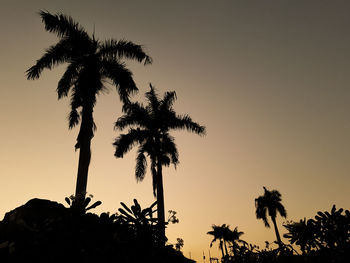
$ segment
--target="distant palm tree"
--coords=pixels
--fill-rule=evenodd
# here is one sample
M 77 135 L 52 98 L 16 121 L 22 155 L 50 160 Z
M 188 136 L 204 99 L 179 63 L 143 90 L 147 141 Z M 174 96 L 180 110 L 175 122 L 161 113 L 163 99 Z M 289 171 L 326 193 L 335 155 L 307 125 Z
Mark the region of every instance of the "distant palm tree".
M 126 114 L 119 118 L 115 124 L 116 129 L 122 130 L 128 127 L 129 129 L 128 134 L 122 134 L 115 140 L 114 144 L 116 148 L 115 156 L 119 158 L 124 156 L 135 144 L 139 144 L 136 160 L 136 166 L 135 173 L 137 181 L 142 181 L 145 176 L 147 166 L 146 153 L 149 157 L 151 162 L 151 168 L 153 184 L 153 192 L 157 199 L 157 206 L 158 220 L 161 243 L 165 245 L 165 221 L 162 166 L 168 166 L 173 163 L 175 166 L 179 163 L 178 156 L 178 151 L 173 137 L 168 133 L 172 130 L 180 130 L 185 129 L 200 135 L 205 135 L 205 127 L 201 126 L 193 121 L 188 115 L 177 115 L 173 109 L 172 106 L 176 98 L 176 92 L 165 92 L 163 99 L 159 98 L 151 84 L 150 85 L 150 91 L 146 93 L 146 98 L 148 103 L 145 108 L 141 103 L 131 103 L 125 106 Z
M 121 59 L 124 58 L 136 60 L 145 64 L 151 63 L 151 58 L 143 51 L 141 46 L 128 41 L 123 40 L 117 41 L 112 39 L 103 42 L 96 40 L 94 36 L 90 37 L 84 28 L 82 27 L 70 17 L 62 14 L 57 14 L 53 15 L 48 12 L 40 11 L 40 15 L 47 31 L 54 33 L 59 37 L 58 43 L 49 47 L 41 58 L 37 60 L 35 65 L 28 69 L 26 72 L 28 79 L 38 79 L 44 69 L 50 69 L 60 64 L 68 64 L 67 68 L 59 82 L 57 87 L 58 99 L 68 96 L 70 91 L 71 109 L 69 116 L 69 129 L 80 123 L 80 129 L 75 147 L 76 149 L 80 149 L 76 189 L 75 193 L 77 200 L 84 201 L 87 185 L 88 169 L 91 157 L 91 140 L 94 134 L 95 126 L 93 119 L 93 111 L 96 101 L 96 96 L 105 89 L 104 82 L 109 79 L 116 87 L 122 102 L 128 103 L 130 94 L 136 92 L 137 88 L 132 78 L 132 74 L 125 66 Z M 77 109 L 81 109 L 79 113 Z
M 225 237 L 225 240 L 232 244 L 232 249 L 235 255 L 238 247 L 238 242 L 241 243 L 246 243 L 245 241 L 240 239 L 240 237 L 245 233 L 241 231 L 238 231 L 238 229 L 236 226 L 234 230 L 230 230 L 229 227 Z
M 212 247 L 213 243 L 217 241 L 218 239 L 219 243 L 219 247 L 221 251 L 223 259 L 225 256 L 224 249 L 223 249 L 225 241 L 224 236 L 225 238 L 225 232 L 227 228 L 228 227 L 224 224 L 221 226 L 220 226 L 213 224 L 212 227 L 213 230 L 206 233 L 213 236 L 213 239 L 210 244 L 210 247 Z M 226 252 L 227 255 L 227 249 L 225 246 Z
M 271 221 L 273 222 L 277 240 L 278 244 L 281 245 L 282 243 L 278 229 L 276 221 L 277 211 L 282 217 L 286 218 L 287 214 L 285 209 L 281 202 L 282 201 L 281 196 L 281 194 L 276 190 L 268 191 L 265 186 L 264 189 L 264 196 L 259 196 L 256 200 L 255 198 L 256 215 L 257 219 L 262 219 L 266 227 L 270 227 L 270 225 L 267 218 L 267 212 L 270 217 L 271 217 Z

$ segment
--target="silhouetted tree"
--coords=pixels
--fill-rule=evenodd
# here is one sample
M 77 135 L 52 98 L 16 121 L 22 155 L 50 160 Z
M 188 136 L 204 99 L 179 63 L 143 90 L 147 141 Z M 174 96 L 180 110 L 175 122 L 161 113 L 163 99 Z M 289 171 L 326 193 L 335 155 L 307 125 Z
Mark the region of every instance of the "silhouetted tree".
M 54 15 L 44 11 L 40 11 L 40 15 L 47 31 L 56 34 L 59 38 L 58 43 L 49 47 L 41 58 L 37 60 L 35 65 L 28 69 L 26 73 L 28 79 L 38 79 L 44 69 L 51 69 L 56 65 L 68 63 L 67 68 L 59 82 L 57 87 L 58 99 L 68 96 L 70 91 L 71 109 L 69 116 L 69 129 L 80 123 L 80 129 L 75 147 L 76 149 L 80 149 L 75 197 L 82 203 L 85 197 L 86 192 L 88 172 L 91 156 L 91 140 L 94 134 L 95 126 L 93 119 L 93 111 L 96 101 L 96 96 L 102 92 L 105 88 L 104 83 L 108 78 L 116 87 L 122 102 L 129 103 L 129 95 L 138 90 L 132 78 L 132 74 L 125 66 L 121 59 L 125 58 L 134 60 L 147 64 L 151 63 L 151 58 L 143 51 L 141 46 L 128 41 L 123 40 L 117 41 L 113 39 L 102 42 L 88 35 L 85 29 L 76 22 L 69 16 L 59 13 Z
M 238 231 L 238 227 L 234 227 L 236 228 L 233 230 L 229 229 L 229 226 L 227 230 L 226 229 L 225 240 L 232 244 L 232 250 L 235 255 L 236 253 L 236 252 L 239 247 L 238 242 L 241 243 L 247 243 L 243 240 L 239 238 L 245 233 L 241 231 Z
M 217 241 L 218 239 L 219 243 L 219 247 L 221 251 L 222 255 L 222 259 L 223 258 L 225 257 L 224 248 L 223 250 L 224 244 L 225 228 L 228 227 L 224 224 L 221 226 L 220 226 L 213 224 L 212 227 L 213 230 L 206 233 L 209 235 L 212 235 L 213 237 L 213 239 L 210 244 L 210 247 L 212 247 L 213 243 Z M 226 254 L 227 252 L 227 247 L 226 249 Z
M 267 213 L 271 218 L 271 220 L 273 223 L 275 231 L 278 244 L 281 245 L 282 243 L 278 229 L 276 221 L 277 211 L 282 217 L 286 217 L 287 215 L 286 211 L 284 207 L 281 202 L 282 201 L 281 196 L 281 194 L 276 190 L 272 190 L 270 191 L 265 188 L 267 187 L 263 187 L 264 189 L 264 196 L 259 196 L 256 200 L 255 198 L 256 215 L 257 219 L 262 219 L 266 227 L 270 227 L 270 225 L 267 218 Z
M 288 231 L 289 232 L 283 235 L 286 238 L 288 238 L 291 244 L 295 244 L 299 246 L 303 254 L 309 253 L 313 249 L 318 249 L 320 246 L 318 238 L 316 237 L 317 229 L 316 222 L 312 219 L 306 220 L 306 218 L 302 219 L 298 222 L 290 222 L 284 225 L 283 225 Z
M 224 224 L 220 226 L 214 225 L 212 225 L 213 230 L 208 232 L 207 234 L 211 235 L 215 236 L 214 237 L 210 245 L 211 248 L 214 241 L 215 242 L 217 239 L 220 240 L 219 246 L 222 252 L 224 258 L 228 259 L 229 255 L 227 247 L 227 243 L 231 244 L 232 250 L 235 255 L 235 252 L 238 247 L 238 242 L 242 243 L 246 243 L 246 242 L 240 239 L 240 236 L 244 234 L 244 233 L 240 231 L 239 232 L 237 227 L 236 226 L 234 230 L 231 230 L 229 225 Z M 225 255 L 224 253 L 223 248 L 225 248 Z
M 337 209 L 334 204 L 330 212 L 326 211 L 324 212 L 318 211 L 314 221 L 317 227 L 317 232 L 316 234 L 320 242 L 324 248 L 328 248 L 332 250 L 337 250 L 350 251 L 350 214 L 349 210 L 344 210 L 343 208 Z
M 163 189 L 162 166 L 168 166 L 172 164 L 176 166 L 179 162 L 178 155 L 178 151 L 174 141 L 174 137 L 169 134 L 170 130 L 180 130 L 185 129 L 200 135 L 205 134 L 205 127 L 201 126 L 193 121 L 188 115 L 177 115 L 173 109 L 172 106 L 176 98 L 176 92 L 165 92 L 163 99 L 159 98 L 151 84 L 150 85 L 150 91 L 146 93 L 146 98 L 148 103 L 146 107 L 139 103 L 131 103 L 125 106 L 126 114 L 119 118 L 115 124 L 115 128 L 121 130 L 129 127 L 128 134 L 122 134 L 115 140 L 114 144 L 116 148 L 115 157 L 123 157 L 135 144 L 139 144 L 136 160 L 135 176 L 138 181 L 142 181 L 145 175 L 147 166 L 146 153 L 151 161 L 151 168 L 153 184 L 153 192 L 157 199 L 157 209 L 160 232 L 160 236 L 165 240 L 165 223 L 164 200 Z
M 349 250 L 350 252 L 350 212 L 341 208 L 337 210 L 334 204 L 330 212 L 323 212 L 319 211 L 315 217 L 315 219 L 306 220 L 305 218 L 297 222 L 291 222 L 284 225 L 284 227 L 289 231 L 283 236 L 289 239 L 290 243 L 298 245 L 304 254 L 309 253 L 314 250 L 319 251 L 327 251 L 328 255 L 331 251 L 334 256 L 338 256 Z

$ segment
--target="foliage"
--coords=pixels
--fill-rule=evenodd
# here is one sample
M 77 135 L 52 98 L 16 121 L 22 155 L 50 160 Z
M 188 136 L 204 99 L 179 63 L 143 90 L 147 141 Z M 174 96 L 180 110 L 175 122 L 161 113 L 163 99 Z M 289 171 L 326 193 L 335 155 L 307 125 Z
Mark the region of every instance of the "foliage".
M 136 229 L 130 226 L 135 224 L 131 222 L 122 224 L 121 218 L 113 214 L 103 213 L 99 216 L 91 213 L 76 213 L 71 206 L 67 208 L 60 204 L 46 200 L 33 199 L 24 205 L 8 213 L 4 220 L 0 222 L 0 263 L 21 262 L 88 262 L 160 262 L 192 262 L 184 257 L 180 252 L 168 246 L 164 247 L 154 246 L 154 242 L 150 242 L 136 232 Z
M 317 227 L 314 220 L 312 219 L 307 220 L 305 219 L 306 218 L 302 219 L 298 222 L 287 222 L 284 226 L 288 231 L 289 232 L 283 235 L 286 238 L 288 238 L 291 244 L 295 244 L 299 246 L 303 254 L 308 253 L 313 249 L 315 249 L 319 248 L 319 243 L 316 236 L 317 228 Z
M 174 224 L 179 223 L 179 220 L 176 215 L 177 213 L 177 212 L 173 210 L 169 210 L 168 213 L 168 217 L 167 221 L 168 225 L 170 223 Z
M 132 205 L 129 209 L 123 202 L 119 203 L 121 204 L 123 208 L 119 208 L 120 215 L 118 216 L 119 220 L 128 224 L 139 225 L 152 225 L 157 222 L 157 218 L 153 218 L 153 213 L 157 212 L 153 209 L 157 202 L 154 202 L 150 207 L 143 209 L 142 210 L 140 205 L 136 199 L 134 199 L 134 205 Z
M 227 224 L 220 226 L 213 225 L 213 231 L 207 232 L 215 237 L 210 245 L 216 240 L 220 240 L 220 248 L 223 254 L 222 262 L 249 263 L 330 263 L 328 262 L 341 263 L 350 262 L 350 212 L 341 208 L 337 210 L 334 204 L 330 212 L 318 212 L 314 218 L 308 220 L 302 219 L 298 222 L 288 222 L 283 225 L 289 231 L 283 236 L 289 240 L 290 244 L 281 243 L 276 241 L 272 243 L 266 242 L 265 248 L 261 249 L 257 246 L 246 242 L 237 242 L 229 253 L 224 254 L 222 249 L 224 245 L 224 233 L 229 229 Z M 292 246 L 297 245 L 303 253 L 301 254 Z
M 184 240 L 181 238 L 177 238 L 177 241 L 175 245 L 175 249 L 178 251 L 182 251 L 181 250 L 184 245 Z
M 121 213 L 117 215 L 117 222 L 126 227 L 124 230 L 128 230 L 126 235 L 126 238 L 134 240 L 138 242 L 142 246 L 143 243 L 147 243 L 148 245 L 155 246 L 159 246 L 159 236 L 158 229 L 156 226 L 158 219 L 153 217 L 153 213 L 157 212 L 153 209 L 157 202 L 154 202 L 149 208 L 142 209 L 140 205 L 136 199 L 134 199 L 134 204 L 130 208 L 122 202 L 120 204 L 124 207 L 117 210 Z
M 350 212 L 341 208 L 337 210 L 334 204 L 330 212 L 318 212 L 314 219 L 305 220 L 305 218 L 297 222 L 289 222 L 283 226 L 289 231 L 283 236 L 289 239 L 290 243 L 298 245 L 303 253 L 303 254 L 314 255 L 325 255 L 329 257 L 330 255 L 335 258 L 349 257 L 350 245 Z
M 72 195 L 68 198 L 69 197 L 65 197 L 66 204 L 67 203 L 70 207 L 71 209 L 77 211 L 75 212 L 85 213 L 90 210 L 93 209 L 102 204 L 102 202 L 101 201 L 97 201 L 93 203 L 93 204 L 89 206 L 90 203 L 93 197 L 93 195 L 90 195 L 84 199 L 83 206 L 78 206 L 76 197 L 73 195 Z

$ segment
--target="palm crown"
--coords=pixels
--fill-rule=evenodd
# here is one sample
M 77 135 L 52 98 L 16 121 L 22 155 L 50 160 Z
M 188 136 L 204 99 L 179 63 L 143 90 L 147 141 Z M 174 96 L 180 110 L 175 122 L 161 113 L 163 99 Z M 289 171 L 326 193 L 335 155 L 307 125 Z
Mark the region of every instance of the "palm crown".
M 257 219 L 261 219 L 263 220 L 266 227 L 270 227 L 270 225 L 267 218 L 267 213 L 272 218 L 276 218 L 278 212 L 282 217 L 286 217 L 287 215 L 286 211 L 284 207 L 281 202 L 282 201 L 281 196 L 281 195 L 278 190 L 273 190 L 269 191 L 264 187 L 264 196 L 259 196 L 256 200 L 255 198 L 256 214 Z
M 201 135 L 205 134 L 205 128 L 196 123 L 187 115 L 177 115 L 173 109 L 172 106 L 176 98 L 176 92 L 166 92 L 162 100 L 160 100 L 151 84 L 150 91 L 146 93 L 146 97 L 148 104 L 146 107 L 139 103 L 132 103 L 125 106 L 127 113 L 118 119 L 115 124 L 115 128 L 121 130 L 130 127 L 128 133 L 120 135 L 113 144 L 116 146 L 115 157 L 122 157 L 137 143 L 140 145 L 137 153 L 135 175 L 137 180 L 142 181 L 145 175 L 147 166 L 146 154 L 151 158 L 151 170 L 153 177 L 153 185 L 154 195 L 156 196 L 157 192 L 156 167 L 157 163 L 168 166 L 172 163 L 175 167 L 179 162 L 178 150 L 174 141 L 174 137 L 170 135 L 169 131 L 172 130 L 186 129 L 197 134 Z
M 123 58 L 133 59 L 148 64 L 152 61 L 150 57 L 146 55 L 141 46 L 128 41 L 123 40 L 117 41 L 112 39 L 102 42 L 88 35 L 84 28 L 82 27 L 70 17 L 62 14 L 53 15 L 47 12 L 40 11 L 40 15 L 45 25 L 45 29 L 50 32 L 55 33 L 60 39 L 58 43 L 49 47 L 41 58 L 36 61 L 36 64 L 27 70 L 27 79 L 38 79 L 44 69 L 49 69 L 60 64 L 68 63 L 66 70 L 60 80 L 57 87 L 58 99 L 68 96 L 69 91 L 71 91 L 71 111 L 69 117 L 69 127 L 71 128 L 78 124 L 80 119 L 77 108 L 89 105 L 90 107 L 95 105 L 97 95 L 105 88 L 104 84 L 105 80 L 110 79 L 116 87 L 122 101 L 125 103 L 129 102 L 129 95 L 138 90 L 133 80 L 131 72 L 126 68 L 124 63 L 119 60 Z

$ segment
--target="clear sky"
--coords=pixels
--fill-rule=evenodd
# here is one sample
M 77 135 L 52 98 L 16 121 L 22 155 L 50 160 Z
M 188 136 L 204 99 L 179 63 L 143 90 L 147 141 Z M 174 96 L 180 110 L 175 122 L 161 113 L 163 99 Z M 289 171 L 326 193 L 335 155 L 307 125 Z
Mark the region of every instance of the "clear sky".
M 200 261 L 203 251 L 207 256 L 211 237 L 206 234 L 213 224 L 228 224 L 244 232 L 242 239 L 260 245 L 275 238 L 273 229 L 266 229 L 263 223 L 255 218 L 254 199 L 263 193 L 263 187 L 280 190 L 289 220 L 313 217 L 318 210 L 330 210 L 332 203 L 349 210 L 350 132 L 350 15 L 350 1 L 289 1 L 209 0 L 163 1 L 110 1 L 102 0 L 18 1 L 2 0 L 0 11 L 0 86 L 1 90 L 0 103 L 0 216 L 34 197 L 45 198 L 61 202 L 75 191 L 78 152 L 73 151 L 78 129 L 68 130 L 67 115 L 69 111 L 69 100 L 57 101 L 56 87 L 64 67 L 44 72 L 38 81 L 26 81 L 25 72 L 43 53 L 45 48 L 57 41 L 55 36 L 45 31 L 37 12 L 41 9 L 69 14 L 91 33 L 95 27 L 95 36 L 102 40 L 110 38 L 130 40 L 143 45 L 155 62 L 147 67 L 128 62 L 140 91 L 134 100 L 142 100 L 150 81 L 161 93 L 175 90 L 179 96 L 174 109 L 179 113 L 189 113 L 195 121 L 207 127 L 207 137 L 201 137 L 185 132 L 174 133 L 180 154 L 180 164 L 176 170 L 172 167 L 164 169 L 166 210 L 177 210 L 180 223 L 169 227 L 167 231 L 170 242 L 175 243 L 177 236 L 185 239 L 184 254 Z M 103 203 L 95 212 L 109 211 L 116 212 L 122 201 L 130 205 L 136 197 L 143 207 L 153 203 L 151 178 L 149 173 L 141 184 L 134 179 L 135 151 L 130 152 L 122 159 L 115 159 L 112 143 L 118 133 L 113 130 L 113 124 L 121 114 L 121 104 L 115 91 L 111 86 L 108 94 L 100 95 L 94 114 L 97 130 L 92 143 L 92 156 L 87 191 Z M 219 255 L 216 244 L 211 250 L 212 255 Z M 283 234 L 282 219 L 278 217 L 279 228 Z

